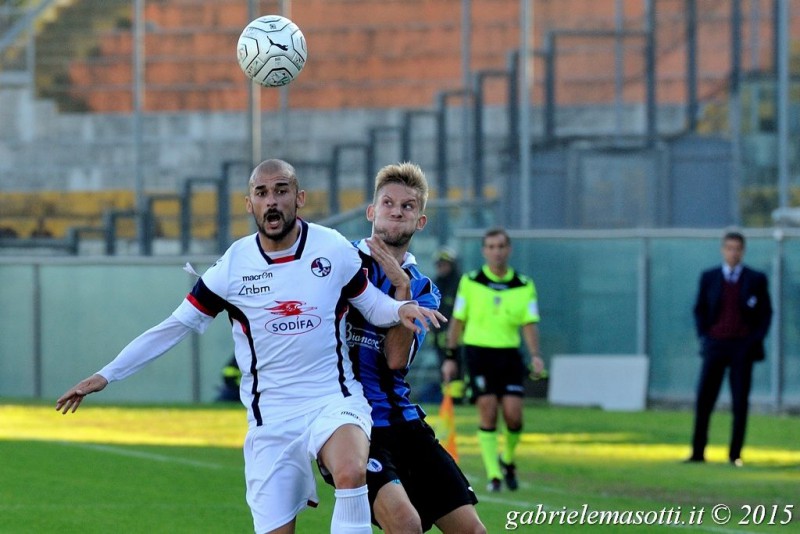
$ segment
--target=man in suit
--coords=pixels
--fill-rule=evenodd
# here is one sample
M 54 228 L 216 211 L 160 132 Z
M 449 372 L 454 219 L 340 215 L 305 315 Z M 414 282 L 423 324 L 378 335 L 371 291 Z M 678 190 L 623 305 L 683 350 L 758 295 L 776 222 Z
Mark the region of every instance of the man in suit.
M 745 248 L 745 238 L 740 232 L 728 232 L 723 237 L 721 250 L 723 265 L 704 271 L 701 276 L 694 311 L 694 315 L 703 361 L 697 392 L 692 454 L 688 462 L 705 462 L 704 452 L 708 439 L 708 430 L 711 414 L 719 394 L 725 370 L 729 370 L 729 382 L 732 400 L 733 425 L 729 450 L 729 461 L 736 467 L 742 466 L 741 453 L 745 435 L 754 362 L 765 359 L 764 341 L 770 325 L 772 310 L 766 275 L 742 264 Z

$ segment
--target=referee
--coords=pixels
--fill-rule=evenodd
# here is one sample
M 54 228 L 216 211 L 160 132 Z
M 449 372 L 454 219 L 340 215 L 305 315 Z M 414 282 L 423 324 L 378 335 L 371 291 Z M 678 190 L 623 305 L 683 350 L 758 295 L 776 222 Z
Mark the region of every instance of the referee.
M 462 338 L 466 349 L 466 363 L 473 400 L 477 405 L 479 413 L 478 440 L 489 483 L 488 490 L 494 492 L 501 491 L 501 477 L 509 490 L 517 490 L 515 451 L 521 436 L 524 389 L 523 382 L 527 370 L 519 349 L 523 339 L 530 358 L 530 367 L 537 375 L 545 369 L 539 350 L 537 293 L 533 280 L 516 272 L 507 263 L 512 250 L 510 239 L 505 229 L 495 228 L 485 232 L 482 242 L 482 253 L 486 262 L 481 269 L 465 274 L 460 281 L 447 339 L 448 355 L 442 366 L 442 374 L 446 382 L 455 376 L 458 364 L 455 358 L 459 342 Z M 497 431 L 497 412 L 501 407 L 505 423 L 505 441 L 502 454 L 498 454 Z

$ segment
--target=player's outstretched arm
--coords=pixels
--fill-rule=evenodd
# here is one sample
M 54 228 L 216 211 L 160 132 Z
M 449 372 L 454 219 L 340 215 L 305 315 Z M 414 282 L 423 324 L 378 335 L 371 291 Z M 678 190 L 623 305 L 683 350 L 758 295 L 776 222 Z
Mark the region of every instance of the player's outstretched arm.
M 398 311 L 401 323 L 407 328 L 416 333 L 420 333 L 421 329 L 415 321 L 416 319 L 423 326 L 426 331 L 430 330 L 429 324 L 439 329 L 442 324 L 447 322 L 447 318 L 438 311 L 422 307 L 414 302 L 407 302 L 400 307 Z
M 174 314 L 130 342 L 113 360 L 97 373 L 85 379 L 69 390 L 57 400 L 56 409 L 65 414 L 69 411 L 75 412 L 86 395 L 104 389 L 110 381 L 121 380 L 133 374 L 153 360 L 161 356 L 178 343 L 192 331 L 193 327 L 182 322 L 174 315 L 179 312 L 186 322 L 192 323 L 191 311 L 196 309 L 185 300 Z M 194 322 L 198 332 L 202 333 L 212 318 L 197 312 Z
M 71 388 L 56 401 L 56 410 L 65 414 L 71 411 L 73 413 L 77 410 L 85 396 L 89 394 L 103 390 L 109 382 L 105 378 L 98 374 L 94 374 L 80 382 Z

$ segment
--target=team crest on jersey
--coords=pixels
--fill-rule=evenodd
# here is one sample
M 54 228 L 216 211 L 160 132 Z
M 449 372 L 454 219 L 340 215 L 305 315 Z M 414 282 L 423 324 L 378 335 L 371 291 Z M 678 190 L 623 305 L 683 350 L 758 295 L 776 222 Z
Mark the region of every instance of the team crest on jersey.
M 311 270 L 314 275 L 318 277 L 324 277 L 329 275 L 331 271 L 331 261 L 324 257 L 318 257 L 312 261 L 311 266 Z
M 380 473 L 383 469 L 382 463 L 373 458 L 369 458 L 367 465 L 367 470 L 374 473 Z
M 267 322 L 265 326 L 268 332 L 279 335 L 296 335 L 305 333 L 315 329 L 321 324 L 321 319 L 319 316 L 307 313 L 308 312 L 316 309 L 316 307 L 306 305 L 305 302 L 293 300 L 294 301 L 276 301 L 276 305 L 265 309 L 278 317 Z

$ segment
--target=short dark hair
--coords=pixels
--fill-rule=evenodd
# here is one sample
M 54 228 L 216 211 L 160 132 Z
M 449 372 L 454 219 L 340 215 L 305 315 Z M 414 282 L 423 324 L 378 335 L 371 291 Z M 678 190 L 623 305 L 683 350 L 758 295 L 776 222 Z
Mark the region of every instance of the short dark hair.
M 254 181 L 258 175 L 276 172 L 281 172 L 289 182 L 293 184 L 298 192 L 300 188 L 295 169 L 292 165 L 285 161 L 280 159 L 269 159 L 263 161 L 254 168 L 249 178 L 248 186 L 251 190 L 253 187 Z
M 729 231 L 724 234 L 723 239 L 723 243 L 729 240 L 733 240 L 738 241 L 743 248 L 745 245 L 745 239 L 744 235 L 740 232 L 736 231 Z
M 486 238 L 493 237 L 499 235 L 503 236 L 507 245 L 511 243 L 510 237 L 505 229 L 500 227 L 494 227 L 487 230 L 484 234 L 482 241 L 482 246 L 485 246 Z

